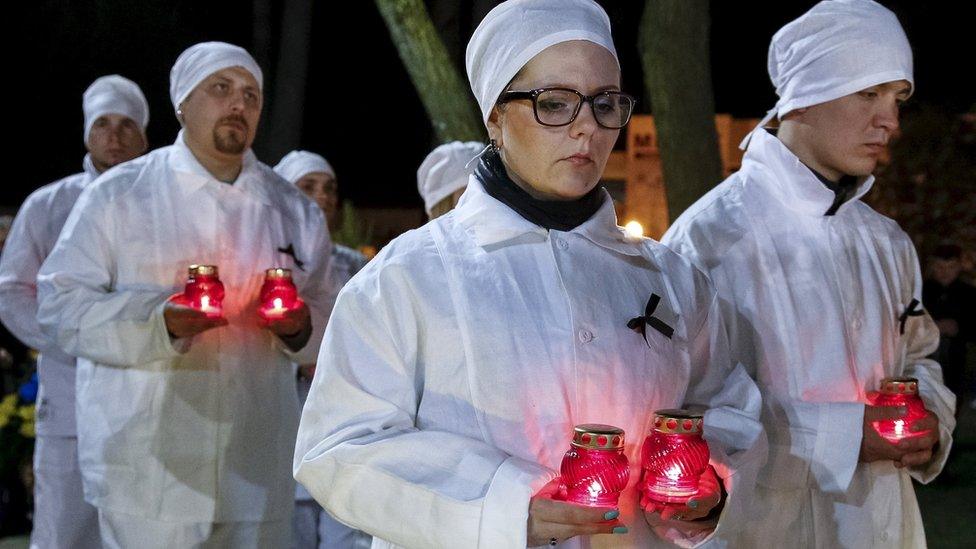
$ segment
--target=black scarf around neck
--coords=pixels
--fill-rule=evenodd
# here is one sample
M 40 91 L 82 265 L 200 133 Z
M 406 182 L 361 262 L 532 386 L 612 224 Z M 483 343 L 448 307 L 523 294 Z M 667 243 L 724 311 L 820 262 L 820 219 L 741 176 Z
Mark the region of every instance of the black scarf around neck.
M 843 175 L 836 183 L 814 169 L 807 166 L 820 181 L 828 188 L 835 193 L 835 198 L 833 203 L 824 215 L 829 216 L 835 215 L 840 206 L 852 198 L 858 189 L 858 177 L 850 175 Z
M 525 219 L 544 228 L 565 231 L 572 230 L 586 221 L 594 215 L 604 202 L 600 184 L 579 199 L 564 201 L 536 199 L 516 184 L 508 175 L 499 154 L 495 151 L 489 151 L 482 156 L 474 173 L 488 194 L 509 207 Z

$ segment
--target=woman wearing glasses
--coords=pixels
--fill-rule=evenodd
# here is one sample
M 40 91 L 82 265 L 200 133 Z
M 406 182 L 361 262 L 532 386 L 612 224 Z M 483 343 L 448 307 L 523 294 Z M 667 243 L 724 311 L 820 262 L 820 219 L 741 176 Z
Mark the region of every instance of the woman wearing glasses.
M 612 201 L 598 183 L 620 129 L 628 123 L 635 101 L 620 91 L 620 72 L 605 12 L 591 0 L 513 0 L 494 8 L 474 33 L 467 50 L 467 71 L 491 139 L 456 210 L 392 241 L 340 294 L 319 356 L 319 369 L 302 417 L 295 463 L 296 477 L 339 520 L 376 536 L 374 543 L 410 547 L 618 547 L 668 545 L 663 539 L 691 544 L 720 534 L 742 505 L 734 502 L 761 435 L 758 391 L 741 367 L 732 368 L 714 293 L 706 278 L 686 261 L 650 239 L 629 239 L 616 223 Z M 640 473 L 640 445 L 651 426 L 656 408 L 706 407 L 705 430 L 713 458 L 698 493 L 686 506 L 642 507 L 635 485 Z M 607 423 L 624 429 L 632 478 L 617 507 L 586 507 L 559 501 L 559 470 L 576 424 Z

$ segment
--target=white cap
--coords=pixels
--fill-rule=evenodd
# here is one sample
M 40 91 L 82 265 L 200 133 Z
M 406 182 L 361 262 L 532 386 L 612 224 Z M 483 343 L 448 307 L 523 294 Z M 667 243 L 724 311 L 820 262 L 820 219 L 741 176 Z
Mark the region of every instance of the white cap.
M 239 66 L 251 73 L 257 82 L 259 88 L 263 88 L 263 76 L 260 68 L 252 56 L 243 48 L 223 42 L 203 42 L 190 47 L 179 56 L 171 70 L 170 77 L 170 97 L 174 110 L 178 110 L 180 105 L 199 83 L 214 73 L 226 68 Z
M 149 108 L 145 97 L 139 86 L 132 81 L 119 75 L 107 75 L 96 79 L 86 90 L 83 95 L 84 129 L 84 141 L 87 142 L 92 127 L 97 119 L 106 114 L 116 114 L 128 117 L 138 124 L 144 135 L 149 119 Z
M 775 117 L 781 117 L 794 110 L 827 102 L 876 85 L 901 80 L 909 81 L 914 91 L 912 51 L 906 35 L 894 13 L 872 0 L 823 0 L 800 17 L 781 28 L 771 39 L 768 56 L 768 71 L 779 99 L 756 129 L 761 128 Z M 745 149 L 751 136 L 751 131 L 739 146 Z
M 424 159 L 417 172 L 417 178 L 418 190 L 424 201 L 425 209 L 429 216 L 435 205 L 458 190 L 466 187 L 470 175 L 474 170 L 474 165 L 470 161 L 478 155 L 484 148 L 484 144 L 477 142 L 466 142 L 454 141 L 437 147 Z
M 317 172 L 323 172 L 329 174 L 333 177 L 336 177 L 335 172 L 327 160 L 320 155 L 308 151 L 296 150 L 285 155 L 273 169 L 280 176 L 291 183 L 295 183 L 304 176 L 310 173 Z
M 590 41 L 604 47 L 616 58 L 608 16 L 601 6 L 591 0 L 508 0 L 493 8 L 475 30 L 467 46 L 465 59 L 468 78 L 486 124 L 497 99 L 517 73 L 534 57 L 547 48 L 560 43 L 578 40 Z

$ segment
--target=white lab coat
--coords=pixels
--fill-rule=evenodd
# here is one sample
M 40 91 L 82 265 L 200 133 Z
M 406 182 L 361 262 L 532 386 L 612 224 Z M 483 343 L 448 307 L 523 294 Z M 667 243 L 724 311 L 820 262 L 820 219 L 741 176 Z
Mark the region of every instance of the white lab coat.
M 43 262 L 51 251 L 73 206 L 86 186 L 99 175 L 91 160 L 90 155 L 86 155 L 83 162 L 84 171 L 46 185 L 33 192 L 21 206 L 11 228 L 0 263 L 0 319 L 17 338 L 40 353 L 37 363 L 40 385 L 37 403 L 37 416 L 36 429 L 39 436 L 75 437 L 75 359 L 59 349 L 54 341 L 43 334 L 37 320 L 37 274 Z
M 109 170 L 82 194 L 54 249 L 42 267 L 38 278 L 41 326 L 67 353 L 79 356 L 77 382 L 80 461 L 86 498 L 101 509 L 172 522 L 288 521 L 295 493 L 289 478 L 290 447 L 294 440 L 298 408 L 291 363 L 313 361 L 334 299 L 328 281 L 329 236 L 321 210 L 247 151 L 241 173 L 233 184 L 219 183 L 198 162 L 179 136 L 175 144 Z M 161 313 L 168 297 L 182 290 L 189 264 L 217 264 L 226 290 L 224 312 L 231 325 L 171 342 Z M 312 312 L 313 336 L 299 353 L 289 352 L 275 336 L 259 327 L 255 309 L 265 269 L 274 266 L 292 267 L 296 286 Z
M 752 138 L 740 171 L 712 190 L 679 217 L 662 241 L 706 270 L 717 288 L 735 359 L 750 368 L 763 393 L 763 420 L 770 442 L 770 456 L 760 480 L 755 522 L 743 544 L 759 546 L 852 547 L 919 547 L 926 541 L 910 477 L 926 483 L 939 474 L 950 447 L 955 397 L 943 384 L 939 364 L 926 358 L 938 345 L 938 332 L 929 315 L 907 316 L 902 334 L 900 318 L 914 299 L 921 300 L 922 281 L 914 248 L 907 235 L 892 221 L 858 200 L 872 186 L 872 176 L 863 181 L 854 197 L 831 216 L 824 216 L 835 196 L 779 139 L 764 130 Z M 917 376 L 926 405 L 941 422 L 939 451 L 926 467 L 910 471 L 896 469 L 891 462 L 858 463 L 865 392 L 878 390 L 881 378 L 896 375 Z
M 97 510 L 84 501 L 78 463 L 75 419 L 75 358 L 62 352 L 52 340 L 42 333 L 37 321 L 37 274 L 44 260 L 51 251 L 72 208 L 85 187 L 100 174 L 87 154 L 83 161 L 83 171 L 46 185 L 32 193 L 21 206 L 11 228 L 0 262 L 0 319 L 20 341 L 41 352 L 36 362 L 40 384 L 37 400 L 36 423 L 37 441 L 34 453 L 34 526 L 31 536 L 31 547 L 62 547 L 93 548 L 100 547 Z
M 620 504 L 622 521 L 630 527 L 630 534 L 574 538 L 562 547 L 645 547 L 658 544 L 638 508 L 639 447 L 650 428 L 654 409 L 695 405 L 707 406 L 705 434 L 711 445 L 713 462 L 735 499 L 742 478 L 736 474 L 763 457 L 753 451 L 763 439 L 758 421 L 759 393 L 743 369 L 730 363 L 714 293 L 705 276 L 683 259 L 651 239 L 629 240 L 617 225 L 609 194 L 599 212 L 573 231 L 545 231 L 486 194 L 474 176 L 457 209 L 393 241 L 342 289 L 322 347 L 317 372 L 302 417 L 295 459 L 296 477 L 337 519 L 376 536 L 374 546 L 502 548 L 525 546 L 528 499 L 556 475 L 576 423 L 608 423 L 625 429 L 632 476 Z M 626 326 L 629 319 L 641 315 L 652 292 L 663 297 L 654 315 L 674 328 L 673 340 L 648 327 L 647 341 Z M 725 512 L 732 516 L 740 506 L 731 500 Z
M 319 505 L 301 484 L 295 483 L 296 506 L 293 527 L 294 549 L 304 549 L 312 547 L 324 549 L 357 549 L 371 547 L 371 536 L 351 528 L 336 520 Z M 331 282 L 336 289 L 340 289 L 360 270 L 366 265 L 368 259 L 361 253 L 346 246 L 334 243 L 332 249 L 331 266 Z M 304 406 L 311 387 L 311 379 L 299 376 L 297 384 L 300 406 Z

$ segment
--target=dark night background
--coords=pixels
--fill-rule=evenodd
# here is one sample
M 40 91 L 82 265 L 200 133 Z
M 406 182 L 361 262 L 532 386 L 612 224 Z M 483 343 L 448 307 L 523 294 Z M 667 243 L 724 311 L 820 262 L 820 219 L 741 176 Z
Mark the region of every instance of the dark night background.
M 248 48 L 261 61 L 276 58 L 276 52 L 253 52 L 255 27 L 270 30 L 273 48 L 279 44 L 281 1 L 271 1 L 272 18 L 255 21 L 253 2 L 224 0 L 212 1 L 113 0 L 61 1 L 50 0 L 16 8 L 25 12 L 9 18 L 8 50 L 13 66 L 8 68 L 6 116 L 13 119 L 8 131 L 8 162 L 13 168 L 0 196 L 0 207 L 15 208 L 35 187 L 80 170 L 83 153 L 81 95 L 90 82 L 102 74 L 119 73 L 134 80 L 144 89 L 152 111 L 148 133 L 151 149 L 172 143 L 178 128 L 168 97 L 168 73 L 179 52 L 195 42 L 222 39 Z M 302 147 L 325 155 L 337 169 L 343 195 L 361 207 L 419 207 L 421 203 L 416 191 L 415 169 L 435 143 L 430 125 L 373 1 L 317 2 L 314 6 Z M 712 0 L 711 59 L 717 111 L 741 117 L 759 117 L 776 102 L 766 71 L 766 53 L 770 37 L 778 28 L 813 5 L 812 1 L 749 3 Z M 904 116 L 910 116 L 913 105 L 931 104 L 959 113 L 972 107 L 973 17 L 959 12 L 956 4 L 895 0 L 882 2 L 897 13 L 914 47 L 917 92 Z M 636 37 L 643 1 L 600 1 L 609 10 L 624 74 L 624 88 L 644 97 Z M 462 20 L 440 27 L 448 47 L 463 72 L 463 48 L 479 17 L 472 0 L 460 1 Z M 267 110 L 273 76 L 264 65 Z M 638 106 L 641 112 L 652 111 L 645 97 Z M 273 166 L 279 159 L 263 157 L 257 146 L 260 159 Z

